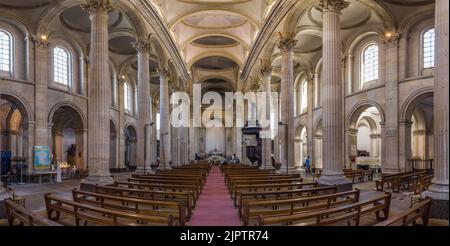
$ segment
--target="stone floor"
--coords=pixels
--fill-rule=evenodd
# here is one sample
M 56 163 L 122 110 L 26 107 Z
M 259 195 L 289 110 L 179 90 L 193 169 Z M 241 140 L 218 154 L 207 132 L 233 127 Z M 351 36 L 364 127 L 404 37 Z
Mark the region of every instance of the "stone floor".
M 25 197 L 26 203 L 26 207 L 42 214 L 45 215 L 45 205 L 43 197 L 45 193 L 53 193 L 64 197 L 71 200 L 71 190 L 79 187 L 80 180 L 76 179 L 71 180 L 65 180 L 61 183 L 47 184 L 36 184 L 16 185 L 12 185 L 16 191 L 16 195 Z M 401 193 L 393 193 L 391 204 L 390 215 L 394 215 L 402 212 L 410 207 L 410 194 L 406 192 Z M 357 188 L 361 190 L 361 199 L 366 199 L 374 196 L 380 192 L 376 191 L 374 182 L 366 182 L 362 183 L 354 184 L 354 188 Z M 431 219 L 429 226 L 449 226 L 449 220 L 435 220 Z M 115 177 L 120 180 L 125 180 L 130 177 L 131 173 L 121 173 L 119 174 L 115 174 Z M 0 220 L 0 226 L 7 225 L 6 220 Z M 303 180 L 306 182 L 313 181 L 312 178 L 307 177 Z

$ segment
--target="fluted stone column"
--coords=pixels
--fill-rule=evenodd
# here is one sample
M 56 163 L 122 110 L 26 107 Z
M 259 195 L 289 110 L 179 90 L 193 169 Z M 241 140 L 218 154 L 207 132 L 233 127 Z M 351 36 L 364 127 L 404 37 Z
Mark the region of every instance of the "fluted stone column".
M 294 143 L 295 135 L 295 124 L 294 119 L 295 115 L 294 108 L 294 93 L 293 54 L 293 50 L 298 41 L 293 39 L 292 34 L 286 34 L 281 36 L 280 42 L 278 46 L 282 53 L 282 68 L 281 89 L 280 93 L 281 115 L 280 119 L 282 124 L 279 127 L 279 137 L 281 140 L 280 160 L 282 165 L 280 171 L 283 173 L 293 174 L 298 171 L 295 166 L 295 147 Z
M 340 19 L 341 11 L 350 4 L 342 0 L 321 0 L 317 8 L 322 11 L 323 27 L 323 83 L 322 87 L 323 93 L 323 174 L 318 181 L 322 185 L 338 185 L 342 190 L 351 189 L 352 185 L 351 181 L 345 178 L 343 174 L 344 162 L 344 141 L 343 136 L 344 132 L 343 119 L 344 115 L 343 100 L 343 89 L 341 55 L 341 32 Z
M 36 122 L 35 133 L 35 146 L 49 146 L 48 129 L 48 85 L 49 81 L 48 70 L 48 63 L 49 43 L 46 37 L 42 36 L 43 37 L 33 37 L 34 49 L 34 56 L 37 61 L 41 61 L 34 64 L 36 65 L 35 72 L 36 85 L 35 88 L 35 107 L 39 110 L 36 110 L 36 114 L 35 118 Z M 33 168 L 30 167 L 29 170 Z
M 271 106 L 272 102 L 271 91 L 271 85 L 272 69 L 270 65 L 266 65 L 261 68 L 262 82 L 262 91 L 266 93 L 266 100 L 265 104 L 267 109 L 266 110 L 267 115 L 263 115 L 262 118 L 271 120 Z M 261 169 L 275 169 L 272 165 L 272 140 L 269 136 L 268 138 L 262 138 L 262 162 Z M 270 131 L 270 126 L 264 131 Z
M 171 169 L 169 164 L 171 161 L 171 154 L 172 156 L 171 149 L 170 119 L 169 104 L 169 85 L 168 80 L 169 74 L 168 70 L 164 69 L 159 69 L 158 71 L 160 75 L 160 139 L 161 143 L 160 160 L 160 164 L 159 169 Z
M 449 115 L 449 27 L 449 1 L 445 0 L 436 0 L 435 6 L 436 10 L 435 15 L 436 45 L 436 65 L 434 74 L 435 78 L 434 107 L 434 178 L 431 185 L 425 195 L 433 198 L 431 213 L 431 217 L 438 218 L 448 219 L 449 205 Z
M 111 89 L 109 67 L 108 63 L 109 59 L 108 29 L 109 12 L 113 9 L 109 0 L 91 0 L 82 7 L 90 13 L 91 26 L 90 73 L 88 114 L 89 118 L 88 124 L 89 128 L 89 155 L 88 162 L 89 168 L 89 176 L 81 182 L 92 185 L 97 184 L 103 185 L 112 183 L 113 179 L 110 174 L 110 152 L 110 117 L 109 112 L 111 97 L 110 98 Z
M 385 54 L 385 78 L 386 82 L 385 87 L 386 105 L 390 105 L 386 109 L 386 120 L 382 131 L 383 139 L 384 156 L 383 160 L 382 167 L 384 173 L 396 173 L 404 169 L 404 164 L 400 165 L 399 154 L 399 141 L 400 133 L 399 135 L 398 98 L 398 75 L 399 71 L 398 67 L 399 45 L 400 35 L 392 33 L 387 33 L 382 38 Z
M 151 103 L 150 80 L 149 61 L 151 49 L 151 45 L 150 40 L 142 40 L 133 44 L 138 53 L 137 52 L 138 60 L 138 101 L 137 144 L 137 166 L 136 173 L 145 174 L 151 171 L 151 132 Z

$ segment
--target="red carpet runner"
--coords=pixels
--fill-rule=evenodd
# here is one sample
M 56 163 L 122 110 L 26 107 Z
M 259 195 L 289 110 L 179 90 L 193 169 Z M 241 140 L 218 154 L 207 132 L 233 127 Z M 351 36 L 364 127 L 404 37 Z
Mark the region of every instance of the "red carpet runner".
M 238 211 L 234 208 L 233 201 L 225 185 L 224 179 L 218 167 L 213 166 L 208 177 L 202 193 L 200 196 L 192 217 L 189 223 L 192 226 L 241 226 L 242 223 L 238 215 Z

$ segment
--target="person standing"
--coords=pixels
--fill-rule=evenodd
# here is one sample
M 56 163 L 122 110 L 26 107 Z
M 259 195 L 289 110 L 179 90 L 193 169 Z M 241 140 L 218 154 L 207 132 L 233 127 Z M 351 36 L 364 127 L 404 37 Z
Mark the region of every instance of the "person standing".
M 310 174 L 311 161 L 310 156 L 308 156 L 305 162 L 306 168 L 306 174 Z

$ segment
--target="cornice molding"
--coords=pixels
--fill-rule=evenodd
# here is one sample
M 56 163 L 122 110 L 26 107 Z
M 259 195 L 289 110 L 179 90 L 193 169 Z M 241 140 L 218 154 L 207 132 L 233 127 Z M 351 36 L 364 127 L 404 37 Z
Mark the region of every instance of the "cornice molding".
M 294 7 L 298 0 L 285 0 L 283 1 L 278 1 L 272 9 L 255 41 L 251 51 L 245 64 L 240 77 L 242 81 L 246 81 L 250 75 L 251 71 L 259 56 L 263 50 L 265 45 L 277 27 L 281 22 L 287 14 Z
M 162 44 L 164 45 L 168 53 L 171 57 L 182 79 L 185 83 L 191 80 L 188 70 L 180 54 L 181 54 L 177 47 L 168 30 L 167 25 L 163 21 L 157 12 L 149 2 L 145 0 L 137 0 L 131 2 L 145 19 L 149 22 L 156 34 L 160 39 Z

